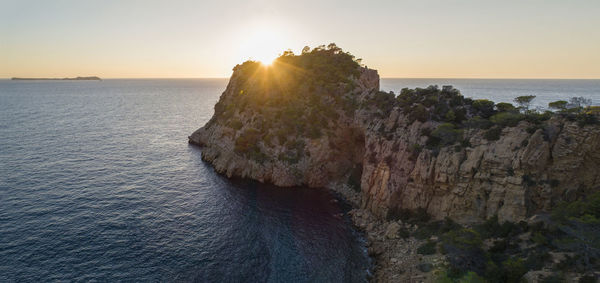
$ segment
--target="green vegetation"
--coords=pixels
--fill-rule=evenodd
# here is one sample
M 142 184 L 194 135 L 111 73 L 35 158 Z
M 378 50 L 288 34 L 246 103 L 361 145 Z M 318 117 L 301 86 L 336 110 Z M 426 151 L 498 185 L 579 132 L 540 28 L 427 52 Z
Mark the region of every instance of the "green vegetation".
M 593 125 L 599 123 L 598 116 L 600 113 L 598 106 L 591 106 L 592 101 L 583 97 L 573 97 L 569 99 L 569 102 L 562 100 L 550 102 L 548 106 L 552 109 L 556 111 L 560 115 L 572 121 L 577 121 L 579 126 Z
M 495 126 L 491 128 L 484 132 L 484 138 L 489 141 L 494 141 L 499 140 L 500 136 L 502 132 L 502 128 L 498 126 Z
M 567 108 L 568 102 L 563 100 L 559 100 L 559 101 L 550 102 L 548 106 L 552 109 L 558 110 L 559 111 L 563 111 Z
M 419 254 L 428 255 L 435 254 L 436 252 L 436 242 L 432 241 L 427 241 L 426 243 L 417 248 L 417 253 Z
M 261 162 L 265 161 L 265 149 L 274 145 L 286 146 L 286 150 L 277 158 L 292 164 L 299 162 L 302 152 L 290 141 L 317 139 L 335 134 L 341 115 L 352 117 L 357 109 L 372 109 L 375 117 L 384 118 L 389 116 L 395 108 L 399 108 L 407 117 L 409 123 L 433 121 L 439 123 L 423 135 L 427 136 L 426 142 L 410 145 L 411 157 L 414 161 L 424 146 L 436 154 L 440 151 L 440 147 L 453 146 L 456 152 L 471 146 L 463 134 L 471 129 L 481 129 L 480 133 L 489 141 L 500 140 L 504 128 L 517 126 L 521 123 L 528 123 L 527 131 L 531 134 L 542 128 L 545 140 L 550 140 L 552 132 L 547 130 L 546 122 L 555 112 L 529 110 L 535 95 L 521 96 L 514 99 L 518 107 L 506 102 L 497 103 L 484 99 L 475 100 L 463 97 L 459 91 L 451 86 L 438 87 L 434 85 L 423 88 L 403 88 L 397 96 L 392 92 L 376 92 L 360 103 L 354 93 L 356 79 L 360 72 L 360 63 L 355 57 L 333 44 L 312 49 L 306 47 L 299 56 L 285 51 L 269 68 L 258 62 L 248 61 L 234 67 L 235 90 L 231 101 L 219 101 L 215 106 L 215 119 L 210 123 L 223 123 L 235 130 L 236 142 L 235 151 Z M 598 118 L 599 108 L 591 107 L 591 100 L 576 96 L 567 101 L 556 101 L 548 104 L 556 113 L 582 126 L 599 123 Z M 388 140 L 393 139 L 398 125 L 383 127 L 376 129 Z
M 518 109 L 513 106 L 512 104 L 504 102 L 499 102 L 501 103 L 496 104 L 496 108 L 498 112 L 514 112 L 518 110 Z
M 570 221 L 589 222 L 596 222 L 600 221 L 600 192 L 596 192 L 587 198 L 583 200 L 576 201 L 569 203 L 561 203 L 556 206 L 553 210 L 552 217 L 556 220 L 562 223 L 566 223 Z
M 304 48 L 302 54 L 296 56 L 291 52 L 286 52 L 274 61 L 272 65 L 267 67 L 258 62 L 248 61 L 234 67 L 235 89 L 231 90 L 234 94 L 225 100 L 221 99 L 215 106 L 215 123 L 222 123 L 236 131 L 235 152 L 259 162 L 266 162 L 265 148 L 279 144 L 287 149 L 276 158 L 291 164 L 297 163 L 304 153 L 304 139 L 318 139 L 333 132 L 341 114 L 352 115 L 359 106 L 352 94 L 359 71 L 360 64 L 354 57 L 334 44 L 319 46 L 313 49 Z M 390 97 L 385 93 L 379 93 L 374 101 L 377 108 L 385 108 L 390 100 L 395 101 L 394 97 Z
M 537 97 L 533 95 L 529 95 L 527 96 L 520 96 L 515 98 L 514 101 L 519 105 L 519 109 L 524 110 L 524 111 L 526 114 L 529 110 L 530 105 L 532 101 Z
M 600 191 L 580 200 L 557 205 L 554 209 L 551 217 L 540 216 L 543 221 L 526 223 L 499 222 L 497 215 L 482 223 L 469 228 L 463 227 L 448 219 L 441 221 L 427 221 L 428 217 L 412 218 L 416 213 L 405 212 L 397 213 L 410 223 L 417 224 L 419 228 L 410 235 L 418 239 L 427 239 L 427 241 L 417 248 L 417 253 L 427 255 L 436 253 L 436 246 L 446 256 L 447 264 L 438 267 L 436 274 L 436 282 L 522 282 L 524 274 L 533 270 L 551 269 L 555 271 L 552 275 L 544 277 L 542 282 L 559 282 L 565 273 L 574 272 L 584 275 L 581 282 L 594 282 L 593 271 L 600 269 Z M 553 263 L 556 259 L 550 253 L 567 253 L 566 258 L 558 263 Z
M 466 99 L 461 95 L 459 91 L 449 86 L 444 86 L 441 90 L 436 86 L 428 86 L 430 87 L 412 89 L 404 88 L 396 98 L 397 104 L 408 115 L 411 122 L 416 120 L 424 122 L 431 118 L 435 121 L 443 121 L 455 123 L 461 123 L 466 117 L 467 111 L 466 107 L 471 103 L 471 99 Z
M 494 102 L 491 101 L 486 99 L 478 99 L 480 100 L 475 100 L 472 105 L 474 109 L 475 109 L 479 112 L 481 117 L 484 118 L 488 118 L 494 114 L 495 113 L 494 106 Z
M 500 112 L 490 117 L 490 121 L 495 124 L 504 127 L 514 127 L 525 117 L 521 114 L 512 112 Z
M 440 145 L 445 146 L 455 144 L 463 139 L 463 131 L 460 129 L 456 129 L 456 125 L 449 123 L 443 123 L 438 126 L 431 134 L 428 141 L 428 146 L 432 147 Z
M 503 127 L 516 127 L 522 120 L 533 125 L 527 128 L 530 135 L 540 128 L 544 128 L 543 124 L 555 114 L 550 111 L 539 112 L 529 108 L 536 96 L 532 95 L 526 96 L 520 96 L 514 99 L 518 107 L 506 102 L 495 103 L 485 99 L 472 100 L 461 95 L 459 91 L 449 86 L 445 86 L 440 90 L 436 85 L 425 88 L 418 88 L 412 89 L 404 88 L 396 98 L 396 106 L 400 107 L 407 115 L 410 123 L 417 121 L 425 122 L 430 120 L 442 122 L 437 128 L 430 132 L 421 134 L 428 137 L 426 144 L 436 155 L 440 146 L 448 146 L 460 142 L 461 146 L 454 146 L 457 151 L 462 147 L 468 146 L 467 142 L 462 139 L 463 129 L 484 129 L 483 137 L 491 142 L 500 139 Z M 558 111 L 560 115 L 565 116 L 572 121 L 577 121 L 580 126 L 600 123 L 598 116 L 600 112 L 600 107 L 591 107 L 591 100 L 580 97 L 570 99 L 569 104 L 565 101 L 550 102 L 549 107 Z M 392 99 L 393 93 L 385 94 L 377 94 L 372 105 L 380 105 L 383 115 L 393 110 Z
M 261 134 L 259 130 L 253 129 L 248 129 L 241 134 L 235 142 L 235 152 L 242 154 L 251 159 L 257 161 L 261 163 L 266 161 L 267 157 L 261 150 L 259 143 L 261 140 Z

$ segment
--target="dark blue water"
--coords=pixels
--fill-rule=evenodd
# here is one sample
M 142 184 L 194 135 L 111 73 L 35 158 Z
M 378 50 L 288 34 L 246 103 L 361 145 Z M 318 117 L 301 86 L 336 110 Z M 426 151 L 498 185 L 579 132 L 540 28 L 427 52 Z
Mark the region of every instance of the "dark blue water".
M 27 281 L 128 281 L 145 282 L 168 281 L 225 282 L 364 282 L 369 264 L 362 242 L 345 219 L 334 217 L 344 209 L 326 191 L 314 189 L 282 189 L 246 181 L 229 180 L 214 173 L 211 167 L 201 161 L 200 149 L 187 144 L 187 136 L 212 116 L 213 106 L 226 85 L 227 80 L 129 80 L 79 81 L 0 81 L 0 282 Z

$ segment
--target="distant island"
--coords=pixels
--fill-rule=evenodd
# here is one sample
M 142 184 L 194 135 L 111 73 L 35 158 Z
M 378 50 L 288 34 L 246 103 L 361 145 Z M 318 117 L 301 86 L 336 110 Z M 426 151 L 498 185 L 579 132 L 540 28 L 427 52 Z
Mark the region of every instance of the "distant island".
M 102 80 L 98 77 L 96 76 L 82 77 L 77 76 L 79 77 L 69 78 L 24 78 L 14 77 L 10 79 L 12 80 Z

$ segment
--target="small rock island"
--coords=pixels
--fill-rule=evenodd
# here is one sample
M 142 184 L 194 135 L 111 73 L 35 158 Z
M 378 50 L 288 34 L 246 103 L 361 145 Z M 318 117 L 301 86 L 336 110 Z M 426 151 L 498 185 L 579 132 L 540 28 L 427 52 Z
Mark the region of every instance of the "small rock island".
M 24 78 L 14 77 L 10 79 L 12 80 L 100 80 L 102 79 L 96 76 L 89 76 L 85 77 L 77 76 L 79 77 L 67 78 Z
M 403 282 L 441 280 L 445 282 L 517 282 L 524 279 L 531 282 L 554 279 L 578 282 L 596 282 L 600 268 L 600 127 L 596 111 L 581 99 L 551 103 L 554 111 L 541 112 L 528 109 L 533 96 L 516 98 L 517 105 L 463 97 L 459 91 L 451 86 L 402 89 L 399 94 L 380 91 L 378 72 L 361 65 L 360 61 L 333 44 L 312 49 L 306 47 L 299 56 L 286 51 L 269 66 L 250 60 L 234 67 L 228 86 L 215 106 L 215 113 L 209 122 L 189 136 L 189 142 L 202 147 L 202 157 L 222 174 L 252 179 L 285 187 L 302 186 L 332 189 L 356 207 L 349 214 L 357 227 L 365 232 L 369 255 L 375 259 L 374 280 L 378 282 Z

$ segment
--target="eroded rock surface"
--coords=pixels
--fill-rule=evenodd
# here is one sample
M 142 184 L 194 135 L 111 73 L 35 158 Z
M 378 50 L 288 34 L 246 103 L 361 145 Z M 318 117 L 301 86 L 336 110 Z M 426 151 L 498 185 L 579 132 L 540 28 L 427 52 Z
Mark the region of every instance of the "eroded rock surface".
M 547 211 L 558 201 L 575 199 L 591 191 L 598 190 L 600 179 L 600 128 L 596 125 L 581 126 L 574 122 L 555 116 L 536 129 L 531 122 L 521 121 L 515 126 L 503 128 L 497 141 L 484 138 L 485 130 L 476 128 L 464 129 L 462 144 L 445 145 L 432 149 L 426 147 L 428 134 L 442 123 L 431 120 L 421 121 L 412 119 L 403 107 L 395 106 L 387 112 L 373 106 L 372 102 L 380 92 L 378 71 L 359 66 L 357 74 L 348 81 L 321 89 L 318 83 L 304 86 L 300 81 L 295 89 L 306 94 L 306 102 L 295 117 L 317 117 L 308 122 L 298 123 L 304 133 L 297 132 L 295 121 L 284 123 L 291 110 L 278 112 L 277 105 L 268 102 L 275 95 L 286 96 L 285 91 L 272 90 L 262 96 L 265 107 L 239 106 L 252 78 L 241 69 L 235 70 L 225 91 L 221 96 L 212 119 L 189 137 L 189 142 L 202 146 L 202 157 L 224 175 L 244 177 L 281 186 L 331 187 L 335 185 L 353 183 L 360 192 L 360 206 L 381 219 L 399 211 L 423 208 L 435 219 L 451 218 L 460 223 L 473 223 L 497 215 L 501 221 L 521 221 L 538 212 Z M 311 99 L 317 99 L 321 115 L 312 108 Z M 305 134 L 318 124 L 318 134 Z M 249 146 L 239 140 L 249 140 Z M 309 94 L 319 92 L 318 98 Z

